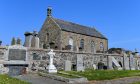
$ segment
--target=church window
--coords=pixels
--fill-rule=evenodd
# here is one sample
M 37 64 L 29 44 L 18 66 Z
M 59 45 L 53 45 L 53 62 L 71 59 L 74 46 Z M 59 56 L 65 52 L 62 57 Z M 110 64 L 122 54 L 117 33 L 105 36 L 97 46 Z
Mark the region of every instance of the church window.
M 103 42 L 100 42 L 100 51 L 103 51 L 104 49 L 104 47 Z
M 95 42 L 93 41 L 91 41 L 91 52 L 94 52 L 95 50 Z
M 83 49 L 84 49 L 84 39 L 81 39 L 80 44 L 80 48 Z
M 71 36 L 69 39 L 69 44 L 71 51 L 73 48 L 73 40 Z

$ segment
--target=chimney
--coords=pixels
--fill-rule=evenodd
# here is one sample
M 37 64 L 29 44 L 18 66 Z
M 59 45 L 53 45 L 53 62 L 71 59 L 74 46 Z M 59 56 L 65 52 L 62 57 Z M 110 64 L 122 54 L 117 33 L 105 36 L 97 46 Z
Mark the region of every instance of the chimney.
M 25 34 L 25 41 L 24 46 L 27 47 L 31 47 L 31 41 L 32 37 L 33 37 L 31 32 L 25 32 L 24 36 Z
M 52 8 L 49 6 L 47 9 L 47 15 L 48 17 L 52 15 Z
M 40 41 L 38 37 L 38 34 L 35 30 L 33 33 L 33 36 L 31 40 L 31 47 L 35 48 L 39 48 L 39 43 Z

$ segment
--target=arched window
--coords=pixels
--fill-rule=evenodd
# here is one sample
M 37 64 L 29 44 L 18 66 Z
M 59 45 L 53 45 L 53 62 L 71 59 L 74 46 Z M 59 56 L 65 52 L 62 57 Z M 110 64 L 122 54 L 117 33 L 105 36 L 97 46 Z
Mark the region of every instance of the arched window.
M 73 50 L 73 40 L 71 36 L 69 39 L 69 41 L 70 49 Z
M 100 51 L 104 51 L 104 47 L 103 42 L 100 42 Z
M 84 49 L 84 39 L 81 39 L 80 44 L 80 48 L 83 49 Z
M 95 52 L 95 42 L 93 41 L 91 41 L 91 52 Z

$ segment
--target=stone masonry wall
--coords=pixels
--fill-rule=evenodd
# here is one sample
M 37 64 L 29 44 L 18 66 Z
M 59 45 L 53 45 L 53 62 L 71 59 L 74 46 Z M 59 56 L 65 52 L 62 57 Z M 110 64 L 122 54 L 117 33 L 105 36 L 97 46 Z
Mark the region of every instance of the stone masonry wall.
M 60 29 L 56 23 L 55 23 L 51 17 L 49 17 L 45 20 L 47 21 L 43 24 L 41 31 L 39 32 L 39 36 L 41 44 L 47 44 L 48 45 L 50 43 L 54 43 L 55 45 L 54 46 L 55 48 L 53 49 L 57 48 L 55 49 L 60 49 L 61 48 L 60 43 L 60 37 L 61 33 L 60 35 Z
M 84 51 L 87 52 L 93 52 L 91 48 L 91 41 L 94 41 L 95 45 L 96 52 L 97 51 L 101 50 L 100 49 L 100 42 L 102 42 L 104 46 L 104 50 L 106 51 L 108 47 L 107 48 L 108 44 L 108 43 L 106 39 L 103 39 L 95 37 L 88 36 L 74 33 L 65 31 L 62 31 L 61 34 L 61 41 L 62 45 L 61 43 L 62 47 L 62 48 L 66 48 L 64 47 L 68 45 L 69 38 L 72 38 L 74 42 L 74 46 L 76 49 L 80 47 L 80 40 L 83 39 L 84 39 Z
M 95 54 L 82 52 L 78 53 L 80 52 L 66 51 L 62 50 L 64 51 L 57 50 L 53 51 L 57 54 L 54 56 L 54 64 L 57 68 L 59 70 L 63 70 L 64 68 L 64 61 L 67 60 L 71 61 L 73 65 L 76 65 L 76 58 L 77 54 L 82 54 L 83 58 L 84 67 L 87 68 L 93 68 L 93 64 L 95 64 L 97 66 L 99 62 L 103 62 L 105 65 L 106 67 L 107 65 L 107 56 L 101 53 L 99 54 Z M 39 49 L 29 49 L 28 51 L 29 61 L 30 59 L 29 63 L 30 62 L 29 64 L 29 68 L 32 69 L 33 62 L 35 64 L 35 68 L 38 69 L 45 69 L 45 66 L 46 68 L 48 64 L 49 66 L 49 57 L 47 53 L 49 52 L 49 50 Z M 40 57 L 40 59 L 34 60 L 33 57 L 35 53 Z M 46 59 L 42 58 L 45 57 L 46 57 Z

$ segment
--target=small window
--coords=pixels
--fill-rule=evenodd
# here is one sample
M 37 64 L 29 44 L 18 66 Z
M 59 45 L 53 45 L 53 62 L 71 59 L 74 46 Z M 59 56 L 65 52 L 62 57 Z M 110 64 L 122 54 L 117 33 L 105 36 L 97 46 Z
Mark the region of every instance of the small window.
M 91 52 L 95 52 L 95 42 L 93 41 L 91 41 Z
M 103 42 L 100 42 L 100 51 L 103 51 L 104 49 L 104 47 Z
M 34 53 L 33 54 L 33 60 L 40 60 L 41 58 L 38 54 Z
M 84 49 L 84 39 L 81 39 L 80 44 L 80 48 L 83 49 Z
M 69 39 L 69 45 L 71 50 L 73 50 L 73 40 L 71 36 Z

